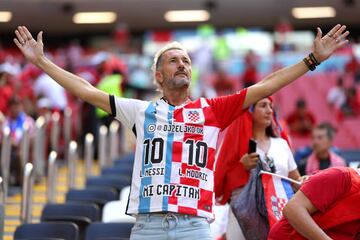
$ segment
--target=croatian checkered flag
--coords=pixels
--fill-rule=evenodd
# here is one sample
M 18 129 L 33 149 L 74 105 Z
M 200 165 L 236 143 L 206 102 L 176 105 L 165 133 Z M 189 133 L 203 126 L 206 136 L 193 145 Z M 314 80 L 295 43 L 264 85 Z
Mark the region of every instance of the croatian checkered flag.
M 190 121 L 191 122 L 198 122 L 200 118 L 199 113 L 200 112 L 193 110 L 195 111 L 189 111 L 188 114 L 188 118 Z
M 265 204 L 266 206 L 270 228 L 278 221 L 282 218 L 282 211 L 286 204 L 291 198 L 294 194 L 293 190 L 290 183 L 301 184 L 298 182 L 283 176 L 276 174 L 264 171 L 260 171 L 261 179 L 264 191 Z

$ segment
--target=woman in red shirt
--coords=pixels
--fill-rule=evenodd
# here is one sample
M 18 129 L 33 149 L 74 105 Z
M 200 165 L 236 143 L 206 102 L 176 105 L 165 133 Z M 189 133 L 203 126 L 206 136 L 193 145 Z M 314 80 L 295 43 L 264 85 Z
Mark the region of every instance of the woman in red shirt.
M 340 240 L 360 239 L 360 169 L 355 169 L 340 167 L 338 168 L 330 168 L 319 172 L 309 178 L 295 195 L 284 208 L 283 213 L 285 217 L 275 224 L 271 230 L 269 236 L 269 240 L 288 240 L 309 239 L 313 240 L 322 239 L 342 239 Z

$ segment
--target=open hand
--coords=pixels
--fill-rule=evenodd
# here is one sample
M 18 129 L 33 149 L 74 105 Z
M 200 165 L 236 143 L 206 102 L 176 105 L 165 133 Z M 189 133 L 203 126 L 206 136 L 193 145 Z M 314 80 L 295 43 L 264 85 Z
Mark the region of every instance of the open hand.
M 329 58 L 337 49 L 345 45 L 349 41 L 345 38 L 349 35 L 349 31 L 345 31 L 347 26 L 338 24 L 330 30 L 325 36 L 322 36 L 322 32 L 320 28 L 318 26 L 317 31 L 317 35 L 314 41 L 313 49 L 313 53 L 316 59 L 320 62 L 322 62 Z
M 16 45 L 21 51 L 26 58 L 27 60 L 36 65 L 38 65 L 39 62 L 42 57 L 44 57 L 43 47 L 42 36 L 42 31 L 39 32 L 37 36 L 37 40 L 34 39 L 28 29 L 24 26 L 19 26 L 15 31 L 16 37 L 14 41 Z

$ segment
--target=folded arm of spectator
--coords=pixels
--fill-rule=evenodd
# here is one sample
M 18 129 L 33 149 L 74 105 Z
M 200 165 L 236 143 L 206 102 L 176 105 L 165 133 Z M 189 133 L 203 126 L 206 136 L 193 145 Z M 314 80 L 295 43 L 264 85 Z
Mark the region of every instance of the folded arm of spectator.
M 317 209 L 305 195 L 299 190 L 290 201 L 286 205 L 283 210 L 283 214 L 288 221 L 296 231 L 302 235 L 307 239 L 318 240 L 329 240 L 331 239 L 315 222 L 311 216 L 311 214 L 316 213 Z

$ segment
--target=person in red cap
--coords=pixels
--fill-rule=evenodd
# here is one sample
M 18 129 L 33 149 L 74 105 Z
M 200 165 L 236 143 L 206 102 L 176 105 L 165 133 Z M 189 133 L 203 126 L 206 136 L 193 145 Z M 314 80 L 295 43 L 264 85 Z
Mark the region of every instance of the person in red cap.
M 346 240 L 360 239 L 360 169 L 355 169 L 344 167 L 334 167 L 319 172 L 311 176 L 294 196 L 287 204 L 283 210 L 284 217 L 271 228 L 268 240 L 300 240 L 304 239 L 319 240 L 337 239 Z

